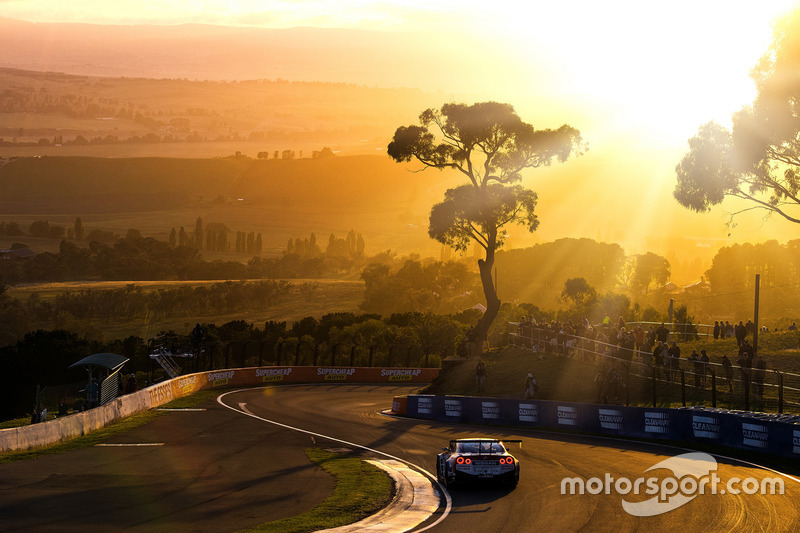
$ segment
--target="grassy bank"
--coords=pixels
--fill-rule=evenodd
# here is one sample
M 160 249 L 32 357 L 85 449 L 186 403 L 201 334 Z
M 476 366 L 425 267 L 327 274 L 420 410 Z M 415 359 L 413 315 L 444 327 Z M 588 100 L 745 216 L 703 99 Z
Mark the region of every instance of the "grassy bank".
M 524 385 L 527 374 L 532 373 L 539 386 L 536 399 L 588 403 L 601 403 L 640 405 L 653 405 L 653 384 L 649 373 L 643 377 L 631 376 L 627 383 L 622 367 L 618 366 L 621 383 L 608 385 L 608 367 L 602 367 L 602 374 L 607 378 L 606 387 L 602 392 L 597 380 L 602 366 L 592 357 L 568 357 L 558 354 L 534 353 L 526 349 L 507 347 L 488 352 L 482 356 L 487 368 L 484 396 L 503 398 L 524 398 Z M 735 366 L 738 357 L 735 340 L 728 339 L 716 341 L 695 341 L 681 344 L 681 368 L 686 371 L 686 386 L 682 390 L 678 375 L 670 382 L 660 368 L 656 385 L 656 407 L 667 407 L 688 406 L 712 406 L 712 397 L 710 376 L 705 387 L 695 387 L 691 363 L 686 359 L 692 350 L 707 349 L 712 363 L 720 363 L 723 354 L 727 354 Z M 800 357 L 795 348 L 796 332 L 766 334 L 764 340 L 759 339 L 759 351 L 768 364 L 763 398 L 751 393 L 750 410 L 777 413 L 778 388 L 774 369 L 784 373 L 800 373 Z M 431 394 L 478 395 L 474 371 L 475 359 L 444 366 L 438 379 L 423 391 Z M 744 400 L 737 368 L 734 373 L 734 393 L 730 395 L 721 367 L 714 367 L 716 372 L 716 407 L 744 410 Z M 784 412 L 800 413 L 800 378 L 784 374 Z
M 305 450 L 310 460 L 335 477 L 336 483 L 333 494 L 322 504 L 304 514 L 261 525 L 249 531 L 260 532 L 303 533 L 347 525 L 361 520 L 387 506 L 392 499 L 394 490 L 391 478 L 380 469 L 356 457 L 347 457 L 320 449 L 313 448 Z

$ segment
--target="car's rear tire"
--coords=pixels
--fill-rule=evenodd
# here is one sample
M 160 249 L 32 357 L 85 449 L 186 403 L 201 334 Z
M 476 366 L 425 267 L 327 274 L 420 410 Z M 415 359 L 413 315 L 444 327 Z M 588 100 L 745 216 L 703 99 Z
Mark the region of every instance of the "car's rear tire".
M 506 482 L 506 486 L 512 489 L 516 488 L 518 484 L 519 480 L 519 475 L 518 473 L 508 478 Z

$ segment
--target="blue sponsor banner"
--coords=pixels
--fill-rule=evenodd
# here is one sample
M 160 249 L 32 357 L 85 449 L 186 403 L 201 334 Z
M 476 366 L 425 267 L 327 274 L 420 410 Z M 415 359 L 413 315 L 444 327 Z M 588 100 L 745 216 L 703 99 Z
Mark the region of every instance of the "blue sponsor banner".
M 800 418 L 777 415 L 757 415 L 750 413 L 734 413 L 719 409 L 699 408 L 681 408 L 675 409 L 586 404 L 564 402 L 461 396 L 409 395 L 407 403 L 408 416 L 445 422 L 459 422 L 473 424 L 518 426 L 557 429 L 640 438 L 713 443 L 736 448 L 782 455 L 800 459 Z

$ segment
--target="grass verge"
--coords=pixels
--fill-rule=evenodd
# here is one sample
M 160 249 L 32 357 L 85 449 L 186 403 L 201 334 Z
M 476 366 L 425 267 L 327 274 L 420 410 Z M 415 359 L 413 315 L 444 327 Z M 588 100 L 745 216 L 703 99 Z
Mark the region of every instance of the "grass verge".
M 158 417 L 168 413 L 152 409 L 117 421 L 104 428 L 59 444 L 30 450 L 10 452 L 0 454 L 0 464 L 44 456 L 92 446 L 112 437 L 148 423 Z M 220 390 L 206 390 L 175 400 L 158 407 L 179 409 L 192 407 L 214 398 L 220 394 Z
M 304 533 L 351 524 L 360 520 L 385 507 L 389 504 L 394 494 L 394 488 L 390 477 L 382 470 L 356 457 L 345 456 L 315 448 L 304 450 L 311 460 L 333 476 L 336 481 L 333 494 L 323 503 L 310 511 L 297 516 L 263 524 L 246 531 L 276 533 Z

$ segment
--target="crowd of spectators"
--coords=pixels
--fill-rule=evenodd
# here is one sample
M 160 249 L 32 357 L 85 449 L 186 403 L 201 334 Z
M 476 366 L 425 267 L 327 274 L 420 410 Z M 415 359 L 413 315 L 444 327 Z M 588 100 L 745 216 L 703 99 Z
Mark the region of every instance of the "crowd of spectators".
M 627 324 L 622 316 L 615 323 L 607 317 L 599 324 L 592 325 L 585 317 L 581 322 L 563 321 L 537 322 L 534 317 L 522 317 L 518 325 L 519 334 L 515 336 L 515 342 L 538 352 L 561 355 L 599 363 L 595 382 L 598 387 L 598 401 L 615 401 L 622 380 L 621 375 L 628 370 L 631 362 L 636 362 L 655 370 L 656 378 L 668 381 L 680 380 L 682 352 L 677 340 L 682 334 L 673 332 L 664 324 L 644 326 L 639 323 Z M 738 381 L 742 384 L 752 384 L 753 393 L 762 396 L 764 388 L 763 384 L 766 371 L 766 363 L 762 356 L 756 357 L 748 338 L 755 334 L 756 326 L 752 321 L 733 323 L 717 321 L 713 331 L 714 339 L 736 338 L 738 349 L 736 364 L 739 369 Z M 709 384 L 710 357 L 703 348 L 699 353 L 695 350 L 687 357 L 683 355 L 690 365 L 683 365 L 683 370 L 689 372 L 688 382 L 699 388 L 707 388 Z M 734 366 L 727 356 L 723 356 L 721 378 L 723 373 L 730 392 L 734 391 Z M 789 329 L 797 329 L 794 323 Z

